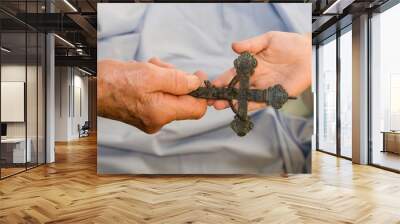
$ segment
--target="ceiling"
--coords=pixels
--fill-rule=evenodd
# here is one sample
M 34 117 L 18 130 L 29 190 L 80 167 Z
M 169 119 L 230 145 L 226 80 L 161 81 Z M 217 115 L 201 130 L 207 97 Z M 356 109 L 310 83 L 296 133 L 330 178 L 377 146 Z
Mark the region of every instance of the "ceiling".
M 97 3 L 110 2 L 136 2 L 127 0 L 47 0 L 47 6 L 45 0 L 0 0 L 0 19 L 2 32 L 7 34 L 2 35 L 2 42 L 4 46 L 8 43 L 8 47 L 13 48 L 15 54 L 19 53 L 24 54 L 25 38 L 23 38 L 25 30 L 44 32 L 55 32 L 60 38 L 55 38 L 56 51 L 56 65 L 61 65 L 80 66 L 96 73 L 96 53 Z M 348 16 L 353 16 L 360 12 L 383 4 L 387 0 L 305 0 L 301 1 L 293 0 L 266 1 L 269 2 L 285 2 L 312 3 L 313 17 L 312 16 L 313 30 L 313 39 L 318 40 L 321 36 L 330 35 L 326 33 L 338 20 Z M 28 53 L 33 52 L 36 46 L 28 40 Z M 53 13 L 48 13 L 51 7 Z M 139 1 L 142 2 L 153 2 L 151 1 Z
M 39 33 L 48 32 L 52 32 L 56 33 L 55 43 L 56 65 L 61 65 L 78 66 L 93 73 L 96 73 L 96 9 L 97 1 L 89 0 L 71 0 L 67 1 L 61 0 L 48 0 L 46 5 L 46 0 L 0 0 L 0 18 L 2 34 L 2 45 L 13 50 L 6 54 L 2 50 L 2 59 L 15 63 L 24 61 L 25 56 L 29 59 L 37 56 L 36 52 L 43 46 L 32 43 L 38 41 L 32 40 Z M 26 30 L 28 34 L 25 39 Z M 29 32 L 35 33 L 30 35 Z M 51 9 L 52 13 L 48 13 Z

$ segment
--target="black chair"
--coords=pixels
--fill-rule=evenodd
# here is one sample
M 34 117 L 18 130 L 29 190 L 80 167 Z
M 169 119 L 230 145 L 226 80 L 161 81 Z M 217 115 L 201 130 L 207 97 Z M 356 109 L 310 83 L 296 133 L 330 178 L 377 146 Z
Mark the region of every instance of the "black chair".
M 89 131 L 90 127 L 89 121 L 85 121 L 85 122 L 80 128 L 80 125 L 78 125 L 79 138 L 83 137 L 87 137 L 89 135 Z

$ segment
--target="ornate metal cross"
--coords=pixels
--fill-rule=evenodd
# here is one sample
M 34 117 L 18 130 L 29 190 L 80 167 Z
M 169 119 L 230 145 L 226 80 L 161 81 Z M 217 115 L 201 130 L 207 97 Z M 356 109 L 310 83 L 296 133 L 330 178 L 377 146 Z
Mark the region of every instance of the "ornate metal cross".
M 222 100 L 227 100 L 232 110 L 236 114 L 231 124 L 231 128 L 236 132 L 238 136 L 244 136 L 254 127 L 248 115 L 248 101 L 259 102 L 263 102 L 271 106 L 275 109 L 279 109 L 290 99 L 297 99 L 294 97 L 289 97 L 282 85 L 278 84 L 272 87 L 270 87 L 264 90 L 254 89 L 250 89 L 250 77 L 254 72 L 254 70 L 257 65 L 257 61 L 249 52 L 243 52 L 234 62 L 234 66 L 236 70 L 236 74 L 227 87 L 218 88 L 211 85 L 210 81 L 206 80 L 205 83 L 205 87 L 200 87 L 196 90 L 190 93 L 189 95 L 200 98 Z M 237 100 L 237 108 L 233 105 L 233 100 Z M 238 89 L 234 86 L 239 83 Z

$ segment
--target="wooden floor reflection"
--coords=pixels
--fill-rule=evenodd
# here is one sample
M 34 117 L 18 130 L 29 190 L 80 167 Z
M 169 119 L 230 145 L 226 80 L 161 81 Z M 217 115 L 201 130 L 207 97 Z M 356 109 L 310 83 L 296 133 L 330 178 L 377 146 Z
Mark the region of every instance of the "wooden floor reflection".
M 127 175 L 111 176 L 97 176 L 96 171 L 96 137 L 91 137 L 66 144 L 56 144 L 56 163 L 39 167 L 0 181 L 0 223 L 178 223 L 400 223 L 400 175 L 370 166 L 353 165 L 350 161 L 319 152 L 313 152 L 313 173 L 309 175 L 292 175 L 288 177 L 274 176 L 264 177 L 243 175 L 201 176 L 192 175 L 186 176 L 131 176 Z

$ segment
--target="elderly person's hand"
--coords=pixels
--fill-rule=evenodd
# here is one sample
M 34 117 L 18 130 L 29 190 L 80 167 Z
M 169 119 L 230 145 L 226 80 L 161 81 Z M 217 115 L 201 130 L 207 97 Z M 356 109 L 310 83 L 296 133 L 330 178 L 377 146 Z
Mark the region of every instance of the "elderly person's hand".
M 197 99 L 186 94 L 196 89 L 201 85 L 206 76 L 203 72 L 196 72 L 195 76 L 176 69 L 171 65 L 161 61 L 161 60 L 154 58 L 145 63 L 139 62 L 125 62 L 110 60 L 105 60 L 98 62 L 98 110 L 99 116 L 116 120 L 133 125 L 147 133 L 155 133 L 166 124 L 174 120 L 197 119 L 201 118 L 205 114 L 207 107 L 207 102 L 203 99 Z
M 250 88 L 265 89 L 276 84 L 281 84 L 286 90 L 290 96 L 297 96 L 311 85 L 311 63 L 312 51 L 311 36 L 285 32 L 277 32 L 269 32 L 259 36 L 232 44 L 233 49 L 237 54 L 247 51 L 254 55 L 258 62 L 254 73 L 250 79 Z M 227 86 L 235 74 L 234 68 L 231 68 L 212 82 L 217 87 Z M 209 101 L 209 105 L 213 105 L 217 109 L 224 109 L 229 106 L 228 102 L 221 100 Z M 265 107 L 265 103 L 259 103 L 251 102 L 249 105 L 249 110 L 254 110 Z

